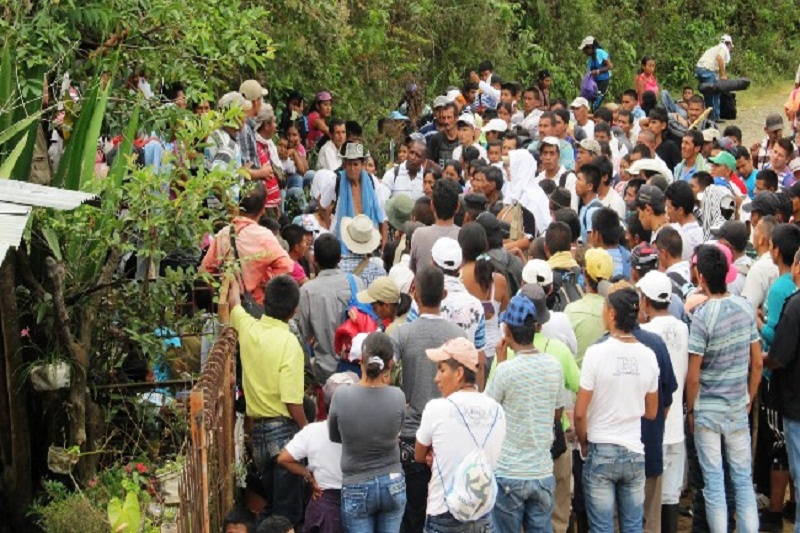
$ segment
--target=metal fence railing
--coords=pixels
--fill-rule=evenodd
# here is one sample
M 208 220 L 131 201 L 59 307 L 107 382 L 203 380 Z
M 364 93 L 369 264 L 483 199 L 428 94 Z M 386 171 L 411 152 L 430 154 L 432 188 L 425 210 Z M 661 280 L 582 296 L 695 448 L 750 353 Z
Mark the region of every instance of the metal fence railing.
M 180 500 L 178 516 L 178 524 L 180 533 L 208 533 L 221 531 L 225 513 L 233 507 L 234 473 L 234 356 L 237 344 L 237 334 L 233 328 L 226 327 L 221 332 L 209 355 L 208 360 L 190 394 L 190 412 L 191 438 L 187 448 L 185 465 L 180 484 Z

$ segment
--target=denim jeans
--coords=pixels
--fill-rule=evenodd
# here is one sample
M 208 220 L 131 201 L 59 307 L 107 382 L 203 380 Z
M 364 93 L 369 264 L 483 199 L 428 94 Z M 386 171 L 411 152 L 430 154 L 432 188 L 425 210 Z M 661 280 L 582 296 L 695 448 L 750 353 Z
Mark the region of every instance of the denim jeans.
M 710 91 L 703 93 L 706 107 L 713 107 L 713 116 L 709 117 L 712 120 L 719 120 L 720 116 L 720 93 L 715 91 Z M 699 83 L 714 83 L 717 79 L 717 74 L 710 70 L 700 67 L 696 67 L 695 73 Z
M 345 484 L 342 489 L 342 519 L 345 531 L 349 533 L 398 533 L 406 503 L 406 489 L 404 475 L 399 474 L 386 474 L 364 482 Z
M 674 100 L 668 90 L 664 89 L 661 93 L 661 102 L 665 109 L 669 113 L 675 113 L 681 116 L 682 118 L 687 119 L 688 115 L 687 111 L 678 105 Z
M 521 479 L 497 478 L 498 488 L 498 494 L 492 514 L 493 525 L 501 532 L 523 532 L 552 533 L 552 515 L 554 504 L 555 479 L 552 475 L 541 479 Z
M 267 497 L 268 504 L 262 513 L 263 517 L 278 515 L 285 517 L 293 524 L 298 524 L 303 516 L 302 492 L 303 488 L 303 479 L 278 466 L 276 460 L 280 451 L 298 431 L 297 425 L 289 419 L 278 418 L 255 420 L 252 435 L 253 457 L 255 465 L 261 475 L 264 491 Z
M 662 505 L 676 505 L 680 503 L 680 496 L 682 491 L 685 468 L 686 456 L 686 451 L 685 442 L 680 443 L 668 444 L 663 445 L 664 467 L 662 478 Z
M 457 521 L 449 512 L 440 515 L 432 516 L 427 516 L 424 528 L 424 533 L 493 533 L 493 529 L 490 514 L 475 521 L 466 523 Z
M 622 533 L 642 531 L 645 490 L 645 454 L 635 453 L 621 446 L 613 444 L 590 444 L 583 470 L 583 479 L 586 509 L 590 530 L 594 533 L 609 533 L 614 531 L 614 512 L 616 507 L 618 512 L 619 528 Z
M 788 458 L 790 474 L 794 484 L 795 490 L 795 494 L 800 494 L 800 420 L 793 419 L 783 416 L 783 422 L 785 442 Z M 794 528 L 794 533 L 800 533 L 800 504 L 796 508 Z
M 746 412 L 735 414 L 705 413 L 700 412 L 696 416 L 694 426 L 694 436 L 698 459 L 703 474 L 704 486 L 703 492 L 705 500 L 707 520 L 711 533 L 726 533 L 728 529 L 728 513 L 723 468 L 722 445 L 723 439 L 735 495 L 737 522 L 737 530 L 741 533 L 757 533 L 759 526 L 756 500 L 752 485 L 751 468 L 751 442 Z

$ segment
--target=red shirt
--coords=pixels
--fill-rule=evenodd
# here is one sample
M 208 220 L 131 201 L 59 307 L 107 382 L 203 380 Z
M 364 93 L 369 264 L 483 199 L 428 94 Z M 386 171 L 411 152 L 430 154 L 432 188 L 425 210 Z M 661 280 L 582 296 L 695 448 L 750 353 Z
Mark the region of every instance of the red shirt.
M 270 178 L 263 180 L 266 188 L 267 194 L 265 205 L 266 208 L 277 208 L 281 205 L 282 201 L 278 180 L 273 174 Z M 266 145 L 257 141 L 256 146 L 258 155 L 262 168 L 265 168 L 265 166 L 271 164 L 270 159 L 269 150 Z

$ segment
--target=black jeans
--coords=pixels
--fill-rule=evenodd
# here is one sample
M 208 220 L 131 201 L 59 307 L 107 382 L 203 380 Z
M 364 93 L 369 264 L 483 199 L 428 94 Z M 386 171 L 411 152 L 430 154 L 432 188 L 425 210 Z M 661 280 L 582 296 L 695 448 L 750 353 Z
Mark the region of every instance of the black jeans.
M 292 420 L 288 419 L 260 419 L 255 421 L 252 435 L 254 462 L 261 475 L 264 490 L 268 503 L 263 512 L 261 518 L 276 515 L 285 517 L 293 524 L 299 524 L 303 517 L 303 504 L 302 500 L 303 484 L 303 479 L 291 473 L 277 465 L 277 457 L 280 451 L 298 431 L 297 425 Z
M 415 462 L 413 451 L 416 439 L 400 438 L 401 461 L 406 481 L 406 505 L 401 527 L 401 533 L 422 533 L 425 528 L 428 487 L 431 477 L 431 470 L 424 464 Z

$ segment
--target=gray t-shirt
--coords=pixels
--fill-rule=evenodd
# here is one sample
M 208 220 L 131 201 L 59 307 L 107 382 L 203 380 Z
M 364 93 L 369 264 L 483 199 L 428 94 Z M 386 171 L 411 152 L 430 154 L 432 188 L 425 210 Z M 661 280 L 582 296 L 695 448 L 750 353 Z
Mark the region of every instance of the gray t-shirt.
M 460 229 L 457 225 L 443 226 L 431 225 L 433 226 L 423 227 L 418 229 L 413 233 L 411 245 L 410 262 L 409 267 L 416 273 L 420 268 L 431 265 L 431 250 L 436 241 L 440 238 L 445 237 L 449 237 L 457 240 Z
M 402 363 L 402 387 L 407 404 L 405 418 L 400 435 L 404 438 L 414 438 L 419 427 L 423 410 L 430 400 L 442 396 L 434 381 L 438 366 L 426 356 L 426 349 L 438 348 L 451 339 L 466 336 L 463 329 L 439 316 L 422 315 L 412 323 L 399 326 L 391 336 L 395 346 L 395 360 Z
M 364 482 L 382 475 L 402 473 L 398 437 L 404 418 L 405 399 L 401 390 L 395 387 L 387 386 L 374 388 L 357 385 L 339 388 L 333 398 L 328 417 L 329 436 L 332 442 L 342 444 L 341 468 L 343 476 L 343 485 Z

